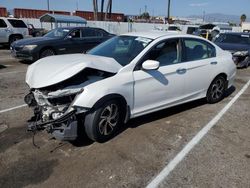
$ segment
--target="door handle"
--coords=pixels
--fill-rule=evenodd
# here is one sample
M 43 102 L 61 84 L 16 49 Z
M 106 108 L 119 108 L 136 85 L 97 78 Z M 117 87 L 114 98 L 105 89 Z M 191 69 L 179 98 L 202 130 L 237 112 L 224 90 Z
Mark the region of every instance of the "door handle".
M 187 70 L 188 69 L 182 68 L 180 68 L 175 71 L 179 74 L 185 74 Z
M 218 63 L 215 61 L 210 63 L 212 65 L 216 65 Z

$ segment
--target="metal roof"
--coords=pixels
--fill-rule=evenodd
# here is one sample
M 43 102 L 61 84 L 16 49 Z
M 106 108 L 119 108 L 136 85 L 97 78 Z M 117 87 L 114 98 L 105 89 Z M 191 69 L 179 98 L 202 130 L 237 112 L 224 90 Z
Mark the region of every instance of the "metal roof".
M 83 24 L 87 24 L 87 21 L 85 19 L 78 16 L 61 15 L 59 14 L 49 14 L 47 13 L 40 17 L 40 21 L 43 22 L 47 22 L 64 23 L 72 23 Z

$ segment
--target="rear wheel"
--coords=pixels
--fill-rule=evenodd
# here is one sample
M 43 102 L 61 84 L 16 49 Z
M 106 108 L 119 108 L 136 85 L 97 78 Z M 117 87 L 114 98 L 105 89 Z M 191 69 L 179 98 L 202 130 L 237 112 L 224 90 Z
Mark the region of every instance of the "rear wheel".
M 121 103 L 117 100 L 111 100 L 106 102 L 95 110 L 87 115 L 86 114 L 85 121 L 85 130 L 88 137 L 94 141 L 101 142 L 105 142 L 110 139 L 116 134 L 119 129 L 119 128 L 123 123 L 124 118 L 123 111 Z
M 55 54 L 54 50 L 53 50 L 49 48 L 42 50 L 40 54 L 40 58 L 42 58 L 55 55 Z
M 211 104 L 216 103 L 220 101 L 224 98 L 226 87 L 226 79 L 222 76 L 217 76 L 213 81 L 210 86 L 207 93 L 207 102 Z

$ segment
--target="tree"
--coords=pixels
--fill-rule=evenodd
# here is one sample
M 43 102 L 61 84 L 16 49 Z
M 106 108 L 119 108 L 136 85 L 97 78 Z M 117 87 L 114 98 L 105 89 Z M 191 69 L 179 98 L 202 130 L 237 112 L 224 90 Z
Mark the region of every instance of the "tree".
M 245 14 L 242 14 L 240 18 L 241 22 L 240 25 L 242 25 L 242 23 L 246 21 L 246 17 L 247 18 Z
M 101 21 L 103 21 L 103 16 L 104 2 L 106 0 L 101 0 Z
M 105 19 L 106 21 L 108 17 L 107 17 L 109 13 L 109 19 L 111 19 L 112 7 L 112 0 L 108 0 L 106 11 L 105 15 Z
M 150 17 L 149 13 L 147 12 L 142 13 L 140 16 L 143 20 L 144 19 L 148 20 Z
M 93 0 L 93 8 L 94 20 L 97 20 L 99 18 L 97 17 L 98 11 L 98 1 L 97 0 Z

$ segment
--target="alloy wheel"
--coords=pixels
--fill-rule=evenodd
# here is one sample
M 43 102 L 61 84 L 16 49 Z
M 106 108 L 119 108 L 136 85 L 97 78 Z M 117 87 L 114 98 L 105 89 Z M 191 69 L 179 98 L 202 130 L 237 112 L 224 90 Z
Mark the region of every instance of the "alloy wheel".
M 217 100 L 221 98 L 224 93 L 224 86 L 225 88 L 224 84 L 224 81 L 222 79 L 218 79 L 212 86 L 211 96 L 213 100 Z
M 119 118 L 119 109 L 117 105 L 115 104 L 111 104 L 107 106 L 103 109 L 103 110 L 100 117 L 99 126 L 99 131 L 101 134 L 106 136 L 111 134 L 113 131 L 115 126 L 117 126 Z
M 50 49 L 46 49 L 48 50 L 43 51 L 41 55 L 41 58 L 49 56 L 51 56 L 55 55 L 54 51 Z

